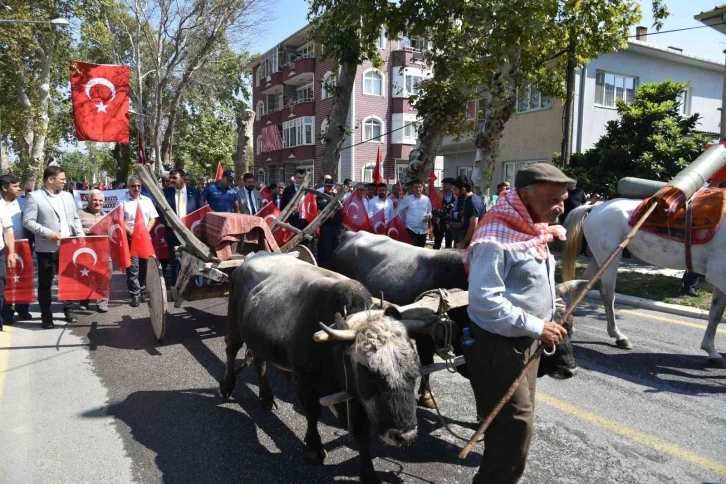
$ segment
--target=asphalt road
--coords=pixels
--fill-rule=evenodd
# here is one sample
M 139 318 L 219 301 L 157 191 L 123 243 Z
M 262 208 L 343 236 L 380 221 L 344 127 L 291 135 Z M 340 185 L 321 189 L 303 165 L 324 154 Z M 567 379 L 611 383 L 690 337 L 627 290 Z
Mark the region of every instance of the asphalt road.
M 232 399 L 220 398 L 216 382 L 223 375 L 226 298 L 186 303 L 170 315 L 165 343 L 156 345 L 145 306 L 134 309 L 112 297 L 111 310 L 106 316 L 87 311 L 76 325 L 40 332 L 38 321 L 18 324 L 0 337 L 0 482 L 122 482 L 219 483 L 326 482 L 356 480 L 359 462 L 353 444 L 326 410 L 320 430 L 329 456 L 324 467 L 305 464 L 301 444 L 306 425 L 293 388 L 276 369 L 271 369 L 271 383 L 281 408 L 269 413 L 257 401 L 256 377 L 251 369 L 241 372 Z M 596 305 L 587 305 L 577 312 L 574 340 L 580 372 L 568 381 L 539 380 L 535 436 L 523 482 L 532 483 L 668 483 L 726 482 L 726 371 L 705 368 L 705 354 L 699 348 L 705 322 L 658 313 L 624 310 L 619 312 L 621 329 L 633 339 L 633 351 L 617 350 L 605 332 L 604 312 Z M 376 440 L 374 465 L 382 482 L 470 482 L 480 459 L 481 446 L 464 461 L 456 458 L 461 444 L 442 430 L 435 413 L 419 409 L 419 439 L 411 448 L 390 448 Z M 474 402 L 467 380 L 441 371 L 432 377 L 433 388 L 452 427 L 469 436 L 474 423 Z M 114 297 L 123 298 L 123 280 L 114 276 Z M 726 348 L 726 329 L 721 326 L 716 347 Z

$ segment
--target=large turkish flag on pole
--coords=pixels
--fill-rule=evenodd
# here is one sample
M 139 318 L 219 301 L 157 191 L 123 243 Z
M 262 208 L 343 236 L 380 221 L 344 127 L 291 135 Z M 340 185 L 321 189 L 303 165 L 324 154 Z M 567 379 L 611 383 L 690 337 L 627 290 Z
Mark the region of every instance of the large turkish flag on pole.
M 123 273 L 131 265 L 130 254 L 130 250 L 126 234 L 127 234 L 124 218 L 123 206 L 119 205 L 95 224 L 90 229 L 90 233 L 99 236 L 108 236 L 109 240 L 111 258 Z
M 129 94 L 130 90 L 129 79 L 129 66 L 99 65 L 72 61 L 70 66 L 71 70 L 71 92 L 73 108 L 73 113 L 78 141 L 116 142 L 129 143 Z
M 383 159 L 381 153 L 380 147 L 378 147 L 376 163 L 372 174 L 372 178 L 373 182 L 377 185 L 384 182 L 384 172 Z
M 443 199 L 443 195 L 435 189 L 434 183 L 437 178 L 433 171 L 428 175 L 427 181 L 428 185 L 428 196 L 433 209 L 438 210 L 442 208 Z
M 301 218 L 311 224 L 318 216 L 317 201 L 315 194 L 309 193 L 303 198 L 303 200 L 300 205 L 299 212 L 300 218 Z
M 159 260 L 169 260 L 169 247 L 166 241 L 166 226 L 161 220 L 161 218 L 157 218 L 155 224 L 152 228 L 151 233 L 152 243 L 155 252 Z
M 271 226 L 281 212 L 273 202 L 268 203 L 259 211 L 254 215 L 264 219 L 268 226 Z M 295 236 L 296 234 L 282 227 L 279 227 L 272 233 L 279 247 L 283 245 Z
M 140 203 L 137 202 L 137 206 L 131 243 L 131 255 L 135 256 L 141 259 L 146 259 L 155 254 L 150 235 L 147 229 L 144 221 L 144 217 L 141 210 Z
M 91 236 L 87 237 L 73 237 L 60 239 L 60 247 L 58 273 L 58 301 L 73 301 L 108 298 L 110 293 L 110 281 L 111 273 L 109 261 L 109 238 L 105 236 Z
M 364 205 L 362 197 L 359 191 L 355 190 L 346 200 L 342 208 L 342 213 L 343 223 L 349 227 L 353 231 L 367 230 L 369 226 L 368 216 Z
M 29 243 L 27 239 L 15 240 L 15 250 L 16 264 L 14 268 L 6 267 L 6 283 L 4 296 L 6 304 L 30 304 L 35 302 L 34 294 L 35 282 L 33 258 Z M 6 258 L 8 252 L 7 247 L 5 249 Z
M 217 170 L 215 176 L 215 182 L 217 182 L 221 180 L 223 176 L 223 173 L 224 171 L 220 161 L 218 164 Z

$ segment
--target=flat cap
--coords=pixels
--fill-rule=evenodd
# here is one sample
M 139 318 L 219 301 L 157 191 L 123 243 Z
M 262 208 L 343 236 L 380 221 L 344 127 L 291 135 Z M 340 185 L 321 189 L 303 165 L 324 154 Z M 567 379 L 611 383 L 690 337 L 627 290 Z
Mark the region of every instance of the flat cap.
M 515 177 L 515 187 L 519 188 L 534 184 L 547 183 L 559 183 L 563 184 L 575 182 L 575 180 L 570 178 L 559 169 L 553 165 L 548 163 L 536 163 L 519 170 Z

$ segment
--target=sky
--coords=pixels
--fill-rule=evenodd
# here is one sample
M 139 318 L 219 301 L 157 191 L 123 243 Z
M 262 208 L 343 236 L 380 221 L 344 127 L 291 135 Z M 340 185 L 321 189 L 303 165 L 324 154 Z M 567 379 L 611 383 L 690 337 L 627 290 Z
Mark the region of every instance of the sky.
M 270 49 L 278 42 L 303 27 L 307 22 L 308 4 L 306 0 L 279 0 L 275 5 L 276 17 L 254 42 L 250 50 L 254 53 L 262 53 Z M 709 27 L 694 30 L 654 35 L 649 36 L 648 42 L 665 46 L 672 46 L 681 48 L 686 52 L 717 60 L 724 60 L 723 52 L 726 47 L 726 36 Z M 701 26 L 693 17 L 703 11 L 712 9 L 726 0 L 665 0 L 668 7 L 671 12 L 671 16 L 665 20 L 662 31 Z M 649 35 L 655 32 L 652 25 L 651 5 L 650 1 L 641 2 L 643 15 L 641 25 L 648 27 Z M 634 26 L 631 34 L 635 34 Z

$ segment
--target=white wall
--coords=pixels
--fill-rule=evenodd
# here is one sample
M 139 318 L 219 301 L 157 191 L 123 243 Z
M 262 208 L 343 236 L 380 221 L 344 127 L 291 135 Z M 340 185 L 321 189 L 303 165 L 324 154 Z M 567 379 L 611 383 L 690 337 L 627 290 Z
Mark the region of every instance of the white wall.
M 394 98 L 405 98 L 411 95 L 405 92 L 405 75 L 419 76 L 425 79 L 432 77 L 432 71 L 430 70 L 414 67 L 407 67 L 403 68 L 399 67 L 393 67 L 391 75 L 391 96 Z
M 404 131 L 403 126 L 417 121 L 417 114 L 401 113 L 393 113 L 391 116 L 391 131 L 390 135 L 391 139 L 391 144 L 416 144 L 418 137 L 412 138 L 404 138 Z

